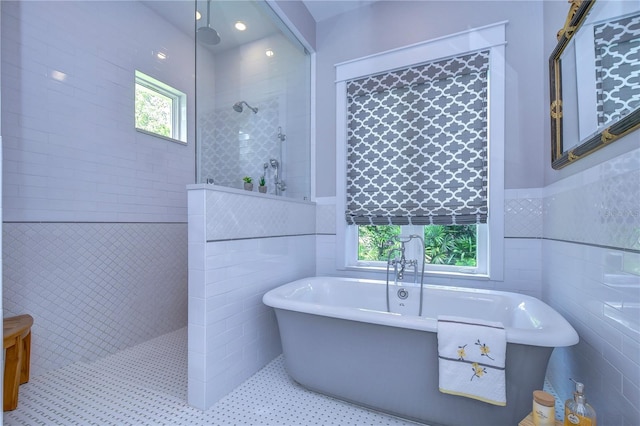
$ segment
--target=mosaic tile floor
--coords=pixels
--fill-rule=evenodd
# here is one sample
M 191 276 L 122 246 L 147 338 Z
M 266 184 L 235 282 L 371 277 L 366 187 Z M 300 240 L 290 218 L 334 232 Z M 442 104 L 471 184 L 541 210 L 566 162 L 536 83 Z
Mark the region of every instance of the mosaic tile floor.
M 210 409 L 204 412 L 186 405 L 187 385 L 187 332 L 184 328 L 91 363 L 78 363 L 32 378 L 30 382 L 20 386 L 19 405 L 16 410 L 3 413 L 5 425 L 195 425 L 417 425 L 400 419 L 364 409 L 305 390 L 290 379 L 285 372 L 282 355 L 277 358 Z

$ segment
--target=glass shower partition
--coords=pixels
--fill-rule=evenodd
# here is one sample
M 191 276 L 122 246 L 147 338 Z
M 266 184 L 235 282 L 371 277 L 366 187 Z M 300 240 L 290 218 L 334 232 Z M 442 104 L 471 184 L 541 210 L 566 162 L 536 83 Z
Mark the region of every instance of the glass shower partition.
M 206 183 L 241 189 L 245 176 L 252 177 L 255 192 L 261 177 L 265 179 L 268 194 L 300 199 L 310 199 L 310 54 L 264 1 L 214 1 L 196 1 L 196 7 L 201 17 L 196 23 L 196 183 Z M 242 23 L 247 28 L 239 31 L 237 23 Z

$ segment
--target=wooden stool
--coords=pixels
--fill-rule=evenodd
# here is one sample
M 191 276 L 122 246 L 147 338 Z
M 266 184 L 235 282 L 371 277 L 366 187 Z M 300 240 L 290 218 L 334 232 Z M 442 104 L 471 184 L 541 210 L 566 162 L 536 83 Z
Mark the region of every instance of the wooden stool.
M 29 381 L 30 357 L 31 329 L 33 323 L 33 319 L 30 315 L 26 314 L 13 317 L 3 318 L 3 331 L 4 335 L 3 346 L 5 350 L 4 385 L 3 411 L 9 411 L 17 408 L 18 402 L 19 385 Z

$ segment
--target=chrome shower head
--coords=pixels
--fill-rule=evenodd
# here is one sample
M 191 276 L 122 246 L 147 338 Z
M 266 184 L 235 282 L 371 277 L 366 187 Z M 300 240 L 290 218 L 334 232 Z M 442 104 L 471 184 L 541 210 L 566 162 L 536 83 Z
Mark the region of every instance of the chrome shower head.
M 220 43 L 221 39 L 217 31 L 209 26 L 204 27 L 197 28 L 197 40 L 205 44 L 210 45 L 216 45 Z
M 233 109 L 237 112 L 241 112 L 243 111 L 243 107 L 242 104 L 244 104 L 245 105 L 255 113 L 257 113 L 258 112 L 258 108 L 251 107 L 251 106 L 244 101 L 238 101 L 233 105 Z
M 210 8 L 211 0 L 207 0 L 207 25 L 197 29 L 196 34 L 197 40 L 205 44 L 210 45 L 216 45 L 220 43 L 221 39 L 217 31 L 210 26 Z

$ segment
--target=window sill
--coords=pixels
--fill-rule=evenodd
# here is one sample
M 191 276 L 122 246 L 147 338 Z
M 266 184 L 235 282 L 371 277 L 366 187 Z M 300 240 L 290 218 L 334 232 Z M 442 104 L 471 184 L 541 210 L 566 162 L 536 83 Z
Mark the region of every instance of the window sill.
M 458 279 L 481 280 L 490 280 L 490 276 L 486 274 L 476 274 L 467 272 L 451 271 L 443 271 L 425 270 L 424 275 L 425 277 L 438 278 L 453 278 Z M 372 274 L 378 274 L 383 277 L 380 279 L 385 279 L 387 270 L 386 267 L 349 265 L 340 270 L 351 272 L 369 273 Z M 409 273 L 410 276 L 413 273 Z M 390 270 L 391 274 L 392 270 Z
M 187 141 L 184 141 L 165 136 L 139 128 L 136 127 L 135 130 L 140 133 L 166 140 L 172 142 L 176 143 L 187 146 Z

